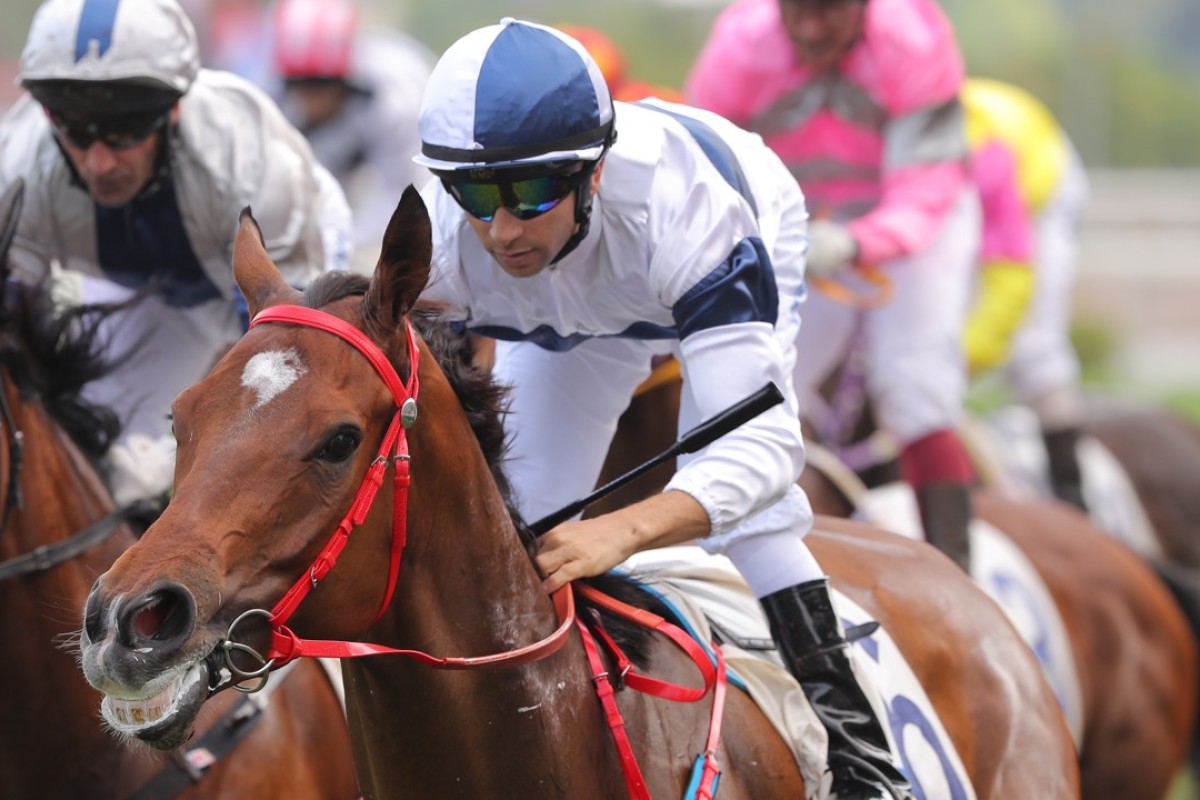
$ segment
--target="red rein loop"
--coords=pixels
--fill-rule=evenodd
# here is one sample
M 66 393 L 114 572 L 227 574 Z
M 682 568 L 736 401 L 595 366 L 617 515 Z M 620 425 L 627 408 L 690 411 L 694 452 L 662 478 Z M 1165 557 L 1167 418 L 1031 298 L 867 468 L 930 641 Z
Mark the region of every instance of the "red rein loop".
M 369 468 L 349 510 L 308 571 L 288 591 L 272 610 L 271 621 L 278 640 L 287 621 L 312 589 L 332 570 L 352 531 L 363 522 L 383 481 L 388 465 L 393 466 L 394 506 L 392 541 L 386 590 L 376 617 L 377 622 L 391 602 L 398 577 L 399 564 L 406 538 L 407 506 L 407 490 L 409 483 L 409 455 L 406 429 L 415 419 L 415 405 L 419 392 L 418 372 L 419 352 L 411 323 L 406 322 L 410 374 L 407 384 L 402 382 L 393 366 L 376 343 L 351 324 L 326 312 L 302 306 L 283 305 L 270 307 L 260 312 L 249 327 L 268 322 L 290 323 L 318 329 L 336 335 L 349 343 L 365 357 L 382 379 L 394 398 L 396 410 L 381 443 L 377 456 Z M 282 640 L 294 643 L 301 641 L 288 631 Z M 287 660 L 303 654 L 294 651 Z M 278 655 L 272 651 L 267 658 Z

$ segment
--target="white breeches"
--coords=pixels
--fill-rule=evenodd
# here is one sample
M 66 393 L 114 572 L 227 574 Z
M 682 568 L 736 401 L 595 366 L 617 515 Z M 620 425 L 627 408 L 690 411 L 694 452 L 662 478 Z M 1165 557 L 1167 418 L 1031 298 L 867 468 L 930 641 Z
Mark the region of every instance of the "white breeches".
M 1079 366 L 1077 355 L 1070 340 L 1071 300 L 1075 262 L 1078 254 L 1078 229 L 1087 195 L 1086 177 L 1078 157 L 1074 153 L 1056 193 L 1038 215 L 1036 222 L 1036 290 L 1026 318 L 1013 340 L 1011 355 L 1004 371 L 1019 400 L 1033 407 L 1044 425 L 1059 427 L 1077 423 L 1083 407 L 1078 388 Z M 1058 401 L 1050 401 L 1051 395 L 1063 395 Z
M 822 382 L 845 360 L 852 345 L 865 347 L 867 387 L 879 424 L 905 444 L 958 424 L 967 380 L 961 339 L 979 239 L 980 213 L 977 196 L 965 189 L 945 221 L 942 231 L 927 250 L 877 266 L 893 281 L 893 298 L 886 306 L 862 312 L 814 291 L 804 307 L 804 318 L 797 345 L 796 389 L 802 405 L 813 402 Z

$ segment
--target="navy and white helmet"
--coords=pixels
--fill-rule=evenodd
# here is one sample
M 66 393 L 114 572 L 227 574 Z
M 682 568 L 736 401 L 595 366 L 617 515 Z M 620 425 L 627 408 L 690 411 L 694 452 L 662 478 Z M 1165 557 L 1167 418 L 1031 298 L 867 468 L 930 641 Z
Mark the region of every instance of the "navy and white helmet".
M 473 31 L 450 46 L 436 64 L 427 84 L 418 123 L 423 149 L 413 160 L 439 174 L 474 169 L 535 168 L 537 164 L 570 161 L 597 161 L 613 141 L 614 109 L 609 90 L 599 67 L 582 44 L 562 32 L 546 26 L 507 18 L 496 24 Z
M 46 0 L 36 11 L 21 58 L 19 82 L 48 108 L 62 107 L 79 113 L 116 114 L 152 110 L 149 106 L 169 107 L 190 88 L 200 69 L 198 42 L 193 25 L 176 0 Z

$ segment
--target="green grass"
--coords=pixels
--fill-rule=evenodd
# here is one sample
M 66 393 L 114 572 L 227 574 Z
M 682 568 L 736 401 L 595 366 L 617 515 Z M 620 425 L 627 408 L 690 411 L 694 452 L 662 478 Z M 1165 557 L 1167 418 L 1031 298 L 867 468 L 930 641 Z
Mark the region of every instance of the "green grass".
M 1169 393 L 1164 399 L 1167 406 L 1192 420 L 1200 426 L 1200 388 L 1191 390 L 1183 390 Z
M 1197 786 L 1194 777 L 1184 771 L 1179 777 L 1170 791 L 1166 800 L 1196 800 L 1200 795 L 1200 790 Z

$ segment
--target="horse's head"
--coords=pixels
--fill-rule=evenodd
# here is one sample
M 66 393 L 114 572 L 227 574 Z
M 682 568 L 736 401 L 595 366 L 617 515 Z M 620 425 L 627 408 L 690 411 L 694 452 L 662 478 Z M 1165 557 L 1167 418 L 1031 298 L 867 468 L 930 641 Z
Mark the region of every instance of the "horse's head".
M 200 383 L 181 393 L 174 403 L 174 429 L 178 447 L 173 498 L 160 519 L 96 583 L 86 608 L 82 661 L 88 680 L 106 695 L 101 710 L 112 728 L 166 749 L 183 742 L 212 686 L 221 681 L 222 645 L 234 621 L 248 611 L 273 609 L 295 584 L 312 589 L 291 623 L 303 635 L 319 638 L 355 639 L 371 626 L 388 587 L 392 497 L 389 479 L 332 571 L 318 583 L 312 570 L 351 507 L 397 411 L 397 398 L 366 356 L 327 330 L 283 322 L 255 325 Z M 351 274 L 327 275 L 303 293 L 288 286 L 267 253 L 253 217 L 243 211 L 233 253 L 234 276 L 254 318 L 274 306 L 311 306 L 365 334 L 404 381 L 412 367 L 405 316 L 428 279 L 431 244 L 428 218 L 418 194 L 410 188 L 403 196 L 388 227 L 376 271 L 370 280 Z M 237 626 L 236 641 L 257 653 L 268 653 L 270 640 L 264 612 Z

